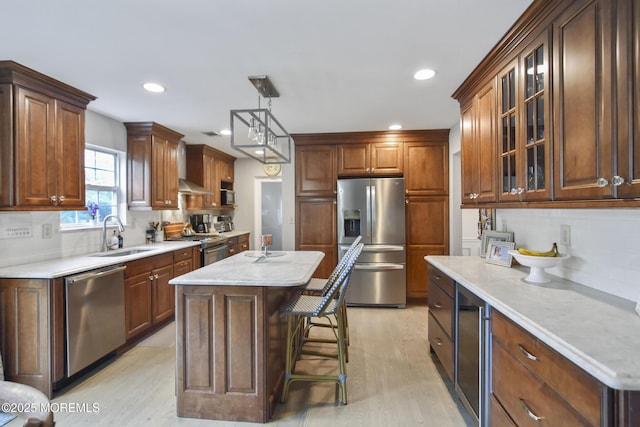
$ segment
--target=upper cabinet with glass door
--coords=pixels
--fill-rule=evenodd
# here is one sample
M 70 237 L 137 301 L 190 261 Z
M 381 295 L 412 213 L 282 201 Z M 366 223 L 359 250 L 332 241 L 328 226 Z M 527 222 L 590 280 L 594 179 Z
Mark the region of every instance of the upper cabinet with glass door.
M 499 75 L 499 132 L 500 174 L 501 180 L 499 197 L 500 201 L 526 201 L 550 199 L 549 182 L 550 182 L 548 125 L 549 115 L 547 98 L 548 88 L 548 37 L 546 32 L 529 45 L 518 58 L 505 67 Z

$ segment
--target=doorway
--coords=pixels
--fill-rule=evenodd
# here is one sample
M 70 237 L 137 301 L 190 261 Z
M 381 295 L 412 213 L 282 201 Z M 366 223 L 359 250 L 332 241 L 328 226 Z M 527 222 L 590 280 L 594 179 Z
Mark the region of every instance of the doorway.
M 282 183 L 281 179 L 262 179 L 258 178 L 256 181 L 256 192 L 255 221 L 254 228 L 256 231 L 254 238 L 254 247 L 259 250 L 260 246 L 260 234 L 271 234 L 273 241 L 270 250 L 282 250 L 283 246 L 282 227 Z

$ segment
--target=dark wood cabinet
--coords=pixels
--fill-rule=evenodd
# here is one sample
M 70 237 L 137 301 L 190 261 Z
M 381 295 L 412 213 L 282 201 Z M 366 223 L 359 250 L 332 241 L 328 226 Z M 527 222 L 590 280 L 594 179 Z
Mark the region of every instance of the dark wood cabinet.
M 174 275 L 173 269 L 174 259 L 173 253 L 166 253 L 129 262 L 125 271 L 125 320 L 127 341 L 138 338 L 141 334 L 151 329 L 154 325 L 159 324 L 173 316 L 175 300 L 174 295 L 175 288 L 167 283 Z
M 533 3 L 453 95 L 460 102 L 462 119 L 463 204 L 470 207 L 640 207 L 640 176 L 638 92 L 639 54 L 638 4 L 633 0 L 542 0 Z M 488 159 L 470 142 L 479 139 L 480 115 L 497 122 L 496 132 L 486 133 L 497 152 Z M 479 188 L 482 178 L 474 168 L 493 163 L 489 169 L 500 171 L 491 181 L 500 197 L 484 196 Z M 491 98 L 483 107 L 480 100 L 483 94 Z M 486 89 L 495 84 L 494 95 Z
M 396 142 L 379 142 L 377 143 L 366 143 L 344 144 L 338 146 L 338 176 L 361 176 L 398 175 L 403 173 L 403 144 Z
M 229 237 L 226 242 L 227 246 L 227 257 L 229 257 L 248 250 L 249 248 L 249 237 L 250 233 L 245 233 L 247 234 L 243 234 L 233 237 Z
M 84 208 L 85 200 L 84 155 L 85 140 L 84 129 L 84 114 L 87 105 L 94 97 L 11 61 L 0 61 L 0 136 L 4 142 L 0 152 L 0 209 L 19 210 L 56 210 Z
M 612 0 L 574 0 L 553 22 L 553 56 L 554 60 L 553 77 L 554 92 L 553 96 L 554 110 L 554 192 L 556 200 L 587 200 L 613 197 L 613 187 L 609 185 L 599 186 L 597 181 L 601 178 L 611 180 L 613 175 L 613 155 L 614 143 L 613 108 L 614 62 L 612 56 L 614 52 L 614 35 L 612 11 Z
M 127 130 L 127 159 L 128 169 L 127 184 L 129 209 L 178 209 L 178 152 L 179 142 L 183 135 L 154 122 L 124 123 Z
M 480 202 L 492 202 L 496 200 L 496 137 L 497 133 L 496 124 L 496 104 L 495 85 L 491 80 L 470 102 L 461 112 L 461 153 L 462 175 L 462 193 L 463 204 L 476 204 Z
M 319 145 L 297 145 L 307 141 L 313 141 L 313 137 L 296 136 L 295 159 L 295 169 L 296 181 L 295 185 L 297 197 L 335 197 L 337 185 L 337 148 L 333 145 L 322 145 L 319 140 Z
M 202 209 L 223 208 L 221 205 L 221 188 L 233 190 L 234 172 L 234 164 L 235 158 L 227 154 L 213 148 L 207 145 L 197 144 L 186 144 L 186 161 L 188 165 L 186 175 L 187 180 L 199 185 L 211 194 L 189 194 L 186 198 L 187 209 L 194 210 Z
M 449 177 L 448 134 L 443 134 L 439 141 L 419 142 L 409 142 L 404 145 L 404 164 L 405 192 L 407 196 L 444 195 L 448 195 L 449 191 Z
M 316 271 L 313 277 L 329 277 L 337 263 L 337 244 L 336 201 L 334 198 L 305 198 L 296 200 L 296 250 L 314 250 L 324 252 L 325 256 Z
M 415 197 L 407 197 L 405 208 L 406 218 L 407 275 L 407 298 L 425 298 L 429 296 L 426 264 L 424 257 L 428 255 L 448 255 L 449 230 L 448 226 L 449 220 L 449 202 L 447 196 L 417 196 Z

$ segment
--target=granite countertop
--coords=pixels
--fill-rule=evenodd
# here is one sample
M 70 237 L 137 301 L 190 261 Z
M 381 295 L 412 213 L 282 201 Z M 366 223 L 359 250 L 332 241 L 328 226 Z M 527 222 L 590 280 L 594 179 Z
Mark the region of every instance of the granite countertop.
M 200 245 L 199 241 L 167 241 L 165 242 L 128 247 L 112 251 L 108 251 L 106 255 L 115 255 L 119 253 L 137 249 L 145 251 L 129 255 L 119 256 L 100 256 L 105 253 L 99 252 L 82 256 L 65 257 L 0 268 L 0 278 L 43 279 L 52 279 L 108 266 L 118 264 L 185 248 Z
M 640 316 L 635 313 L 633 302 L 607 294 L 573 282 L 552 276 L 552 283 L 541 285 L 529 284 L 521 280 L 528 274 L 528 267 L 508 268 L 486 263 L 481 257 L 457 256 L 426 256 L 426 260 L 541 340 L 603 383 L 612 388 L 622 390 L 640 390 Z
M 281 287 L 300 286 L 307 283 L 324 257 L 324 253 L 319 251 L 276 251 L 272 252 L 274 256 L 260 259 L 261 251 L 245 251 L 172 279 L 169 283 L 175 285 L 234 286 L 277 286 Z
M 224 232 L 220 232 L 219 234 L 223 237 L 230 238 L 235 237 L 241 235 L 247 234 L 251 233 L 249 231 L 237 230 L 232 230 L 234 231 Z

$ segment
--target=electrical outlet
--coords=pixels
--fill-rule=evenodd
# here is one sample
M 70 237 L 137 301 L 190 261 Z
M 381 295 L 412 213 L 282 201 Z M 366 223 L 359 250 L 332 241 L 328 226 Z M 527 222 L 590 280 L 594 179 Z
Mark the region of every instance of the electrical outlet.
M 571 226 L 564 224 L 560 226 L 560 244 L 564 246 L 569 247 L 571 246 L 571 232 L 570 227 Z
M 42 238 L 47 239 L 51 239 L 52 237 L 52 224 L 42 224 Z

